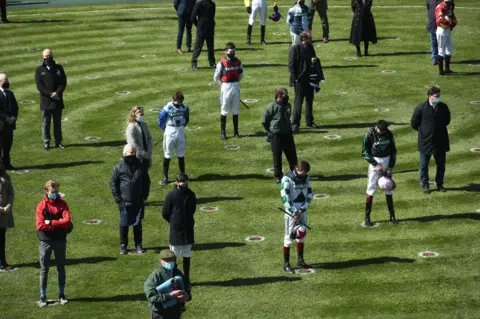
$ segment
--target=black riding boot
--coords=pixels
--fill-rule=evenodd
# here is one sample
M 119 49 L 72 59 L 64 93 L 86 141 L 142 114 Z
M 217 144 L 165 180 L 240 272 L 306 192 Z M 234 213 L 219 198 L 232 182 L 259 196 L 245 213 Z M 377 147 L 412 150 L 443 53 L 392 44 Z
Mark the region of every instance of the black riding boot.
M 373 196 L 367 195 L 366 201 L 365 214 L 365 221 L 364 225 L 369 227 L 374 226 L 374 223 L 371 222 L 370 218 L 372 206 L 373 200 Z
M 444 67 L 444 58 L 441 56 L 439 56 L 438 59 L 439 75 L 443 76 L 444 74 L 445 76 Z
M 452 56 L 448 55 L 445 58 L 445 73 L 448 74 L 455 74 L 455 72 L 450 69 L 450 65 L 451 57 Z
M 225 131 L 226 129 L 226 118 L 228 117 L 221 115 L 221 135 L 220 139 L 222 140 L 226 140 L 227 138 Z
M 284 271 L 290 273 L 294 273 L 294 271 L 291 267 L 290 262 L 290 247 L 283 247 L 284 261 L 284 268 L 283 266 Z
M 394 207 L 393 202 L 393 196 L 391 195 L 386 195 L 387 206 L 389 211 L 390 218 L 390 222 L 391 222 L 394 224 L 398 224 L 398 222 L 395 217 Z
M 179 169 L 180 174 L 184 174 L 185 172 L 185 158 L 183 157 L 178 157 L 178 161 Z
M 168 175 L 170 160 L 172 159 L 164 158 L 163 163 L 163 178 L 161 183 L 162 185 L 166 185 L 168 182 Z
M 305 263 L 304 258 L 304 244 L 302 243 L 297 243 L 298 264 L 298 266 L 302 268 L 307 269 L 311 268 L 311 266 Z
M 265 41 L 265 37 L 266 27 L 267 26 L 263 25 L 261 27 L 261 44 L 263 45 L 267 45 L 267 43 Z
M 234 133 L 234 137 L 239 138 L 240 138 L 240 136 L 238 130 L 238 123 L 239 115 L 233 115 L 233 119 Z
M 361 52 L 360 47 L 359 45 L 356 45 L 357 56 L 360 57 L 362 56 Z
M 251 44 L 251 38 L 252 30 L 253 26 L 249 24 L 248 23 L 247 32 L 247 37 L 246 44 L 249 45 Z
M 368 51 L 369 47 L 369 43 L 368 41 L 364 41 L 364 56 L 368 56 L 369 55 Z

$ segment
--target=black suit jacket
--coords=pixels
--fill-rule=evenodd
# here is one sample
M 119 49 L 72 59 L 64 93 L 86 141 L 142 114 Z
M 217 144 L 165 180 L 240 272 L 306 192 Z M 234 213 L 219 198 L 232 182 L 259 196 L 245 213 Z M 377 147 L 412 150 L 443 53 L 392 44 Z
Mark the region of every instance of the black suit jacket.
M 310 73 L 311 59 L 316 56 L 315 48 L 310 43 L 306 45 L 302 44 L 295 45 L 291 47 L 289 54 L 289 59 L 288 66 L 290 74 L 290 85 L 294 86 L 297 81 L 299 81 L 306 86 L 310 81 Z M 319 81 L 324 80 L 324 76 L 322 68 L 321 69 L 320 59 L 317 58 L 316 68 Z
M 178 16 L 184 16 L 189 19 L 191 18 L 191 14 L 196 3 L 196 0 L 173 0 L 173 5 L 176 11 Z
M 201 0 L 196 3 L 193 9 L 191 16 L 191 21 L 196 25 L 197 29 L 197 34 L 213 34 L 215 26 L 215 20 L 216 6 L 214 2 L 210 0 Z
M 67 78 L 63 68 L 61 65 L 55 63 L 49 71 L 44 63 L 37 68 L 35 74 L 35 80 L 37 89 L 40 93 L 40 109 L 43 110 L 64 109 L 63 94 L 67 84 Z M 50 97 L 52 92 L 56 92 L 60 100 L 55 100 Z
M 18 120 L 18 112 L 19 110 L 17 101 L 13 92 L 9 90 L 5 90 L 6 96 L 0 91 L 0 121 L 6 121 L 7 118 L 14 116 Z M 11 124 L 4 123 L 3 129 L 5 130 L 7 129 L 16 130 L 16 121 Z

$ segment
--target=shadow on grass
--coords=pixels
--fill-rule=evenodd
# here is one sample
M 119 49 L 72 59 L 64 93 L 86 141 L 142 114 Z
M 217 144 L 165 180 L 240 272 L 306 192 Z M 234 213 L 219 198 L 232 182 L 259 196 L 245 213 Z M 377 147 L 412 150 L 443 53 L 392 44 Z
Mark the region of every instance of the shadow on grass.
M 460 75 L 465 76 L 475 76 L 480 75 L 480 72 L 457 72 L 456 74 L 448 75 L 449 76 L 456 76 Z
M 409 221 L 426 222 L 430 222 L 437 221 L 445 219 L 465 219 L 480 220 L 480 213 L 458 213 L 460 214 L 442 215 L 437 215 L 425 216 L 410 218 L 403 219 L 399 219 L 399 221 Z
M 233 287 L 250 286 L 281 282 L 287 282 L 298 281 L 302 278 L 295 277 L 279 276 L 274 277 L 266 277 L 244 278 L 237 278 L 229 280 L 223 281 L 211 281 L 194 283 L 193 286 L 212 286 L 229 287 Z
M 126 142 L 125 140 L 120 140 L 116 141 L 110 141 L 98 142 L 84 143 L 70 144 L 66 146 L 70 147 L 110 147 L 123 146 L 127 143 Z
M 429 51 L 409 51 L 405 52 L 399 52 L 385 53 L 369 54 L 369 56 L 401 56 L 412 55 L 431 54 L 431 52 Z
M 165 202 L 161 201 L 148 201 L 148 205 L 147 203 L 146 207 L 152 206 L 151 207 L 163 206 L 163 203 Z
M 135 18 L 127 18 L 113 19 L 110 21 L 117 22 L 131 22 L 150 21 L 157 21 L 159 22 L 163 20 L 177 20 L 177 17 L 175 16 L 164 16 L 161 18 L 157 17 L 153 17 Z
M 241 137 L 243 138 L 244 137 L 260 137 L 265 136 L 266 138 L 267 134 L 265 131 L 257 131 L 257 132 L 249 134 L 243 135 L 242 133 Z
M 298 132 L 294 133 L 294 135 L 307 134 L 324 134 L 329 132 L 325 130 L 324 130 L 307 127 L 304 128 L 300 127 L 300 129 Z
M 71 259 L 67 258 L 66 263 L 67 267 L 68 265 L 89 264 L 95 264 L 104 262 L 109 261 L 114 261 L 118 259 L 115 257 L 93 256 L 91 257 L 73 258 Z M 18 264 L 14 265 L 17 267 L 29 267 L 40 268 L 39 262 L 37 260 L 37 262 Z M 56 260 L 52 259 L 50 263 L 50 267 L 55 266 L 56 266 Z
M 193 244 L 192 250 L 195 251 L 202 251 L 220 249 L 228 248 L 232 247 L 232 248 L 245 246 L 246 244 L 245 243 L 235 242 L 217 242 L 213 243 L 197 243 Z M 159 252 L 164 249 L 169 249 L 169 247 L 167 246 L 158 246 L 156 247 L 146 247 L 145 249 L 148 251 Z
M 454 188 L 445 188 L 449 191 L 459 191 L 476 192 L 480 192 L 480 184 L 472 184 L 473 183 L 466 185 L 466 186 Z
M 334 42 L 349 41 L 349 38 L 329 38 L 329 42 Z M 319 43 L 323 43 L 322 40 L 317 40 L 319 41 L 314 41 L 314 44 Z
M 263 48 L 245 47 L 244 48 L 240 47 L 236 47 L 235 50 L 236 51 L 261 51 L 265 50 Z M 218 48 L 213 50 L 216 52 L 223 52 L 226 50 L 223 48 Z M 206 52 L 209 50 L 205 49 L 202 49 L 202 52 Z
M 17 167 L 16 170 L 37 169 L 44 169 L 63 168 L 67 168 L 77 166 L 87 165 L 96 164 L 102 164 L 105 162 L 103 161 L 76 161 L 78 162 L 58 163 L 53 163 L 40 165 L 36 165 Z
M 69 298 L 69 302 L 109 302 L 130 301 L 146 301 L 146 295 L 142 293 L 137 293 L 139 294 L 129 295 L 119 295 L 107 297 L 89 297 L 73 298 Z
M 370 122 L 372 123 L 356 123 L 338 124 L 320 125 L 321 128 L 328 129 L 336 129 L 357 128 L 368 128 L 373 127 L 377 124 L 374 122 Z M 390 125 L 395 125 L 399 126 L 410 125 L 410 123 L 403 123 L 389 122 Z
M 273 67 L 286 67 L 287 65 L 288 64 L 271 63 L 267 63 L 263 64 L 259 63 L 257 64 L 249 64 L 244 65 L 244 67 L 251 68 L 256 68 Z
M 362 178 L 362 179 L 367 177 L 367 175 L 363 174 L 343 174 L 345 175 L 341 175 L 323 176 L 318 176 L 318 180 L 321 181 L 346 181 L 358 179 Z
M 43 1 L 29 2 L 23 1 L 9 0 L 8 2 L 8 6 L 15 6 L 30 5 L 34 5 L 49 4 L 49 2 L 47 1 Z
M 419 169 L 409 169 L 405 170 L 397 171 L 395 172 L 394 170 L 393 175 L 397 174 L 406 173 L 419 172 Z
M 9 23 L 14 24 L 35 24 L 54 23 L 61 23 L 70 22 L 74 20 L 64 19 L 57 19 L 59 20 L 51 19 L 44 19 L 42 20 L 23 20 L 25 21 L 17 20 L 10 20 Z
M 210 181 L 231 180 L 246 180 L 251 179 L 270 180 L 272 176 L 268 176 L 257 174 L 245 174 L 231 175 L 209 174 L 203 174 L 205 175 L 201 175 L 196 178 L 192 178 L 189 180 L 194 181 Z
M 291 45 L 291 41 L 270 41 L 266 44 L 271 45 L 287 44 L 289 44 Z
M 228 197 L 213 197 L 197 198 L 197 205 L 215 202 L 226 201 L 230 201 L 241 200 L 244 198 L 242 197 L 230 197 L 226 196 Z
M 480 64 L 480 60 L 463 60 L 459 61 L 454 61 L 450 63 L 454 64 Z
M 339 69 L 356 68 L 361 68 L 374 67 L 378 67 L 378 65 L 333 65 L 329 66 L 322 66 L 322 69 L 330 69 L 328 68 L 335 69 Z
M 354 260 L 350 260 L 339 262 L 334 262 L 311 264 L 312 268 L 323 269 L 329 269 L 333 270 L 338 269 L 342 269 L 355 267 L 372 265 L 377 264 L 392 263 L 390 262 L 399 263 L 412 263 L 415 261 L 414 259 L 385 256 L 384 257 L 380 257 L 364 259 Z

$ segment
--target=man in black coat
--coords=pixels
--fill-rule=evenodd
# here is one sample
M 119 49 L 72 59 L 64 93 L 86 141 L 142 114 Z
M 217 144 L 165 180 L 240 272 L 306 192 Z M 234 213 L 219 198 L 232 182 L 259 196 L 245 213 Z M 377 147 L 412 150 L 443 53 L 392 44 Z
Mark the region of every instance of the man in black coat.
M 186 27 L 186 45 L 188 52 L 192 52 L 191 48 L 192 38 L 192 25 L 191 14 L 194 6 L 197 0 L 174 0 L 173 5 L 176 11 L 177 11 L 178 21 L 177 47 L 177 53 L 183 54 L 181 47 L 184 30 Z
M 198 71 L 197 62 L 205 40 L 207 44 L 208 56 L 210 67 L 215 68 L 216 66 L 214 54 L 214 34 L 215 22 L 216 4 L 211 0 L 201 0 L 195 4 L 191 16 L 191 20 L 196 27 L 197 31 L 193 55 L 192 56 L 192 69 Z
M 0 4 L 1 22 L 2 24 L 7 23 L 9 22 L 7 18 L 6 1 L 7 0 L 0 0 Z
M 449 144 L 449 137 L 447 128 L 451 119 L 449 108 L 446 104 L 440 101 L 440 88 L 433 86 L 428 91 L 428 97 L 427 101 L 417 106 L 414 110 L 411 120 L 411 124 L 412 128 L 418 131 L 418 150 L 420 153 L 420 178 L 424 193 L 430 194 L 429 183 L 428 170 L 429 160 L 433 154 L 437 167 L 435 180 L 438 191 L 443 192 L 447 191 L 443 186 L 445 170 L 446 156 L 446 152 L 450 151 Z
M 305 98 L 306 101 L 305 119 L 307 127 L 319 128 L 314 122 L 313 109 L 313 102 L 315 89 L 319 90 L 318 83 L 325 80 L 320 62 L 313 47 L 311 33 L 307 31 L 300 33 L 300 39 L 301 43 L 293 46 L 290 49 L 288 66 L 290 74 L 290 86 L 294 86 L 295 92 L 294 108 L 291 121 L 293 133 L 297 133 L 299 130 L 301 117 L 302 105 Z
M 10 152 L 13 141 L 13 132 L 16 128 L 16 124 L 19 108 L 14 93 L 9 90 L 9 81 L 7 75 L 3 73 L 0 73 L 0 126 L 4 126 L 0 130 L 0 154 L 3 160 L 4 165 L 6 170 L 14 170 L 15 168 L 11 165 Z
M 118 206 L 120 213 L 120 254 L 125 255 L 127 254 L 129 226 L 133 226 L 134 238 L 136 251 L 133 253 L 140 254 L 146 253 L 142 245 L 142 220 L 144 216 L 144 203 L 148 198 L 150 187 L 150 180 L 145 165 L 137 159 L 135 147 L 128 144 L 124 146 L 123 157 L 117 165 L 113 169 L 110 181 L 110 186 L 114 199 Z
M 45 151 L 50 149 L 50 127 L 52 116 L 53 118 L 55 143 L 57 148 L 65 148 L 62 142 L 61 118 L 64 107 L 63 94 L 67 84 L 67 78 L 64 70 L 62 66 L 56 63 L 53 59 L 53 52 L 48 48 L 43 51 L 43 61 L 42 65 L 38 66 L 35 73 L 35 80 L 37 89 L 40 94 L 40 108 L 43 114 L 42 129 L 42 135 Z
M 180 174 L 176 180 L 176 188 L 167 195 L 163 204 L 162 216 L 170 225 L 170 232 L 169 239 L 170 249 L 174 252 L 177 257 L 183 257 L 183 270 L 187 294 L 191 296 L 190 266 L 191 252 L 191 248 L 194 243 L 194 216 L 197 202 L 195 193 L 188 188 L 189 177 L 185 174 Z
M 371 11 L 372 4 L 373 0 L 352 0 L 351 5 L 352 10 L 354 13 L 352 21 L 350 36 L 349 41 L 352 44 L 356 46 L 357 54 L 358 58 L 362 56 L 360 49 L 360 44 L 363 40 L 364 44 L 364 55 L 367 56 L 369 55 L 368 50 L 370 41 L 373 44 L 377 43 L 377 37 L 376 28 L 373 15 Z

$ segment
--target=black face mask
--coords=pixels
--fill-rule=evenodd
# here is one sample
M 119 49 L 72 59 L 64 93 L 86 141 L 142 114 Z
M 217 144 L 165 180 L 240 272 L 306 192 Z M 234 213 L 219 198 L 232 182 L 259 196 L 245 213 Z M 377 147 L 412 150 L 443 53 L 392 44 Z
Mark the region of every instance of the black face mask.
M 227 58 L 230 60 L 233 60 L 235 57 L 235 53 L 230 53 L 232 54 L 227 54 Z
M 52 66 L 54 63 L 53 57 L 52 56 L 48 56 L 48 57 L 44 59 L 44 62 L 46 66 L 51 67 L 52 67 Z
M 289 101 L 289 96 L 285 96 L 284 98 L 283 96 L 283 104 L 287 104 Z
M 6 82 L 4 82 L 2 86 L 3 89 L 9 89 L 10 85 L 8 81 Z
M 123 158 L 125 162 L 129 165 L 133 165 L 136 164 L 137 160 L 136 155 L 130 155 L 128 156 L 124 156 Z

